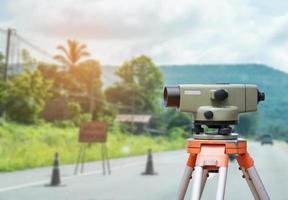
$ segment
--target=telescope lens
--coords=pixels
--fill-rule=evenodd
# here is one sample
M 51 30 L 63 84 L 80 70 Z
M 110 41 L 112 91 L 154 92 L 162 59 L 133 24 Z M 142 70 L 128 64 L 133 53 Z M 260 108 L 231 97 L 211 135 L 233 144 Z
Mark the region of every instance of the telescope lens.
M 163 95 L 164 99 L 164 103 L 166 107 L 179 107 L 180 101 L 180 88 L 177 86 L 166 86 L 164 89 L 164 93 Z

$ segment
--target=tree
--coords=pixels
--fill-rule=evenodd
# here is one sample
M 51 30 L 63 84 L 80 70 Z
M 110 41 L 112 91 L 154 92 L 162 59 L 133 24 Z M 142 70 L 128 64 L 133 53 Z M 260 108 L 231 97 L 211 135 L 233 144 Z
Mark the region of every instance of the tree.
M 4 56 L 2 52 L 0 52 L 0 62 L 2 65 L 4 58 Z
M 2 52 L 0 52 L 0 70 L 1 78 L 0 79 L 3 80 L 4 76 L 4 56 Z
M 16 121 L 26 123 L 31 123 L 36 121 L 40 112 L 41 112 L 44 107 L 46 101 L 50 94 L 51 82 L 44 79 L 44 78 L 39 70 L 33 70 L 34 66 L 37 64 L 37 60 L 32 57 L 29 51 L 23 49 L 21 53 L 22 57 L 23 65 L 22 64 L 23 70 L 19 75 L 12 77 L 6 84 L 6 90 L 4 98 L 4 101 L 2 101 L 2 105 L 4 105 L 7 116 L 7 118 Z
M 33 71 L 26 71 L 21 74 L 15 78 L 9 81 L 7 89 L 8 89 L 7 95 L 6 108 L 7 115 L 9 119 L 24 123 L 32 123 L 36 121 L 39 113 L 44 109 L 45 102 L 49 96 L 49 90 L 51 86 L 51 82 L 44 79 L 44 78 L 38 69 Z
M 4 90 L 5 92 L 5 87 L 3 79 L 4 77 L 4 66 L 3 59 L 4 61 L 4 56 L 1 51 L 0 54 L 0 75 L 1 73 L 0 82 L 0 114 L 1 116 L 3 112 L 5 107 L 5 98 L 4 94 L 5 96 Z
M 46 80 L 47 79 L 48 79 L 54 82 L 54 83 L 58 82 L 56 80 L 58 77 L 59 71 L 57 70 L 58 66 L 57 65 L 48 63 L 41 62 L 39 63 L 38 64 L 37 69 L 39 70 Z
M 90 55 L 90 53 L 86 50 L 87 46 L 84 44 L 82 44 L 75 40 L 67 40 L 68 47 L 67 50 L 64 46 L 60 45 L 56 48 L 62 52 L 62 54 L 54 55 L 54 59 L 58 61 L 65 67 L 69 69 L 74 68 L 80 61 L 83 57 L 86 57 Z
M 5 107 L 6 102 L 6 98 L 7 94 L 6 96 L 7 93 L 3 92 L 5 91 L 5 87 L 4 83 L 5 84 L 3 80 L 0 80 L 0 116 L 2 115 L 4 111 L 6 106 Z
M 101 88 L 102 84 L 101 79 L 101 69 L 100 64 L 98 61 L 90 59 L 80 63 L 75 67 L 70 69 L 69 71 L 69 75 L 72 79 L 73 83 L 70 84 L 74 86 L 73 90 L 79 92 L 85 92 L 86 94 L 90 94 L 96 90 L 98 90 L 94 92 L 98 93 Z
M 57 70 L 61 67 L 59 65 L 41 62 L 39 63 L 38 64 L 37 69 L 40 71 L 44 78 L 53 82 L 52 90 L 53 96 L 59 96 L 62 91 L 64 91 L 64 93 L 67 93 L 67 89 L 70 84 L 71 80 L 69 80 L 68 71 L 61 70 Z
M 82 112 L 87 112 L 91 113 L 95 117 L 102 110 L 103 104 L 104 95 L 102 90 L 101 73 L 101 67 L 100 63 L 96 60 L 92 59 L 84 60 L 81 59 L 90 55 L 88 51 L 86 50 L 87 46 L 78 42 L 74 40 L 67 40 L 68 46 L 67 50 L 64 46 L 59 46 L 56 48 L 63 53 L 53 57 L 62 64 L 65 68 L 65 70 L 57 70 L 58 66 L 53 64 L 41 63 L 38 66 L 38 68 L 44 76 L 46 78 L 53 81 L 53 96 L 58 97 L 60 96 L 65 102 L 75 102 L 80 104 Z
M 126 112 L 131 112 L 134 104 L 135 106 L 136 113 L 148 113 L 155 112 L 159 111 L 159 97 L 162 92 L 163 84 L 163 77 L 161 72 L 158 67 L 154 64 L 150 58 L 144 55 L 142 55 L 124 63 L 116 72 L 116 75 L 120 77 L 121 81 L 117 82 L 111 87 L 106 90 L 106 96 L 108 100 L 113 103 L 119 103 L 128 108 L 123 110 Z
M 104 95 L 102 91 L 101 70 L 100 64 L 98 61 L 90 59 L 85 61 L 78 64 L 77 67 L 71 68 L 69 72 L 73 82 L 71 85 L 74 85 L 74 88 L 70 88 L 75 92 L 84 94 L 87 100 L 87 106 L 86 106 L 90 113 L 94 115 L 95 117 L 96 113 L 100 111 L 103 106 Z
M 65 70 L 66 71 L 60 70 L 62 71 L 57 70 L 57 66 L 53 64 L 39 63 L 38 68 L 41 72 L 45 78 L 53 81 L 53 86 L 52 90 L 53 94 L 53 97 L 65 97 L 65 102 L 78 102 L 81 106 L 82 111 L 92 113 L 95 119 L 96 114 L 100 112 L 103 108 L 104 96 L 102 89 L 101 73 L 101 66 L 99 62 L 93 59 L 89 59 L 79 63 L 75 67 Z
M 26 49 L 22 49 L 21 54 L 22 62 L 23 62 L 22 64 L 23 70 L 30 70 L 34 68 L 38 61 L 34 58 L 32 56 L 28 50 Z
M 86 50 L 87 46 L 78 42 L 74 40 L 68 40 L 68 49 L 61 45 L 56 48 L 61 51 L 65 55 L 57 55 L 53 57 L 67 68 L 65 71 L 56 72 L 54 66 L 50 66 L 50 71 L 46 71 L 47 75 L 54 76 L 54 80 L 55 86 L 58 90 L 65 90 L 69 93 L 73 95 L 72 93 L 81 93 L 85 95 L 91 94 L 91 87 L 96 88 L 101 88 L 102 82 L 101 84 L 100 78 L 101 74 L 101 70 L 99 62 L 91 59 L 80 62 L 82 58 L 90 55 L 88 51 Z

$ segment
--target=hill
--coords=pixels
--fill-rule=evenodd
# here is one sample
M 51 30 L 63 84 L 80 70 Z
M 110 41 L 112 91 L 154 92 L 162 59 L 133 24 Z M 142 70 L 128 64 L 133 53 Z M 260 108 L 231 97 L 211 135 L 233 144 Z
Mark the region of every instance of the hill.
M 288 74 L 265 65 L 259 64 L 212 64 L 210 65 L 181 65 L 161 66 L 161 71 L 163 72 L 165 79 L 165 84 L 196 83 L 245 83 L 256 84 L 259 86 L 260 90 L 265 92 L 266 96 L 265 102 L 262 102 L 259 108 L 259 114 L 258 131 L 266 133 L 270 131 L 278 131 L 288 130 L 288 125 L 287 121 L 288 117 Z

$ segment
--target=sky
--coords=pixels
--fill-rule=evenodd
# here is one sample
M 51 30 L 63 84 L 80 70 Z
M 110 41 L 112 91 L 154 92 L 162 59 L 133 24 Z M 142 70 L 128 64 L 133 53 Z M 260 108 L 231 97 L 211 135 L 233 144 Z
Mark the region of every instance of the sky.
M 56 48 L 57 44 L 65 44 L 67 39 L 75 39 L 88 45 L 88 50 L 92 53 L 93 57 L 97 59 L 103 64 L 117 65 L 138 55 L 145 54 L 149 56 L 158 64 L 183 64 L 238 63 L 259 63 L 266 64 L 288 73 L 288 1 L 276 0 L 213 0 L 99 0 L 0 0 L 0 28 L 5 29 L 9 27 L 13 28 L 21 35 L 31 42 L 53 54 L 57 53 Z

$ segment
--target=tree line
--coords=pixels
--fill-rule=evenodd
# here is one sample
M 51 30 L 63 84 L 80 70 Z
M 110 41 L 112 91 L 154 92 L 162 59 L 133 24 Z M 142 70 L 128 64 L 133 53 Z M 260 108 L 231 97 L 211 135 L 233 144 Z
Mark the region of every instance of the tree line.
M 173 134 L 185 136 L 191 131 L 191 115 L 177 112 L 173 109 L 163 109 L 162 102 L 163 75 L 161 71 L 149 57 L 142 55 L 132 58 L 116 68 L 115 74 L 119 77 L 119 81 L 117 81 L 104 90 L 102 86 L 101 76 L 103 67 L 99 61 L 91 57 L 86 45 L 74 40 L 67 40 L 67 46 L 61 45 L 57 46 L 58 54 L 53 57 L 58 64 L 54 64 L 37 61 L 27 50 L 23 49 L 22 54 L 21 73 L 15 75 L 11 75 L 6 83 L 1 78 L 0 83 L 0 112 L 3 117 L 4 112 L 7 120 L 29 124 L 34 123 L 47 118 L 51 121 L 62 122 L 67 120 L 73 124 L 77 125 L 83 120 L 108 120 L 113 121 L 117 113 L 134 114 L 148 114 L 152 115 L 152 119 L 149 124 L 150 128 Z M 257 114 L 252 117 L 249 115 L 240 117 L 241 124 L 236 127 L 237 131 L 246 135 L 252 135 L 256 133 L 256 128 Z M 3 74 L 4 62 L 4 56 L 0 51 L 0 73 Z M 43 114 L 53 112 L 50 118 Z
M 5 84 L 1 79 L 0 84 L 1 89 L 0 98 L 0 110 L 3 115 L 4 111 L 7 119 L 22 123 L 34 123 L 41 118 L 41 114 L 47 104 L 55 99 L 65 102 L 69 110 L 70 118 L 79 121 L 81 116 L 90 114 L 91 119 L 95 120 L 104 116 L 115 117 L 116 112 L 133 113 L 156 113 L 160 111 L 160 107 L 159 98 L 162 92 L 163 84 L 163 76 L 160 70 L 148 56 L 141 55 L 125 62 L 117 68 L 115 73 L 120 79 L 105 90 L 102 87 L 101 74 L 102 76 L 102 67 L 99 61 L 91 57 L 86 45 L 74 40 L 67 40 L 67 46 L 61 45 L 57 46 L 58 54 L 53 57 L 58 64 L 47 63 L 35 60 L 26 49 L 22 49 L 22 56 L 21 73 L 9 77 L 9 81 Z M 0 59 L 0 69 L 4 68 L 4 58 L 2 53 Z

